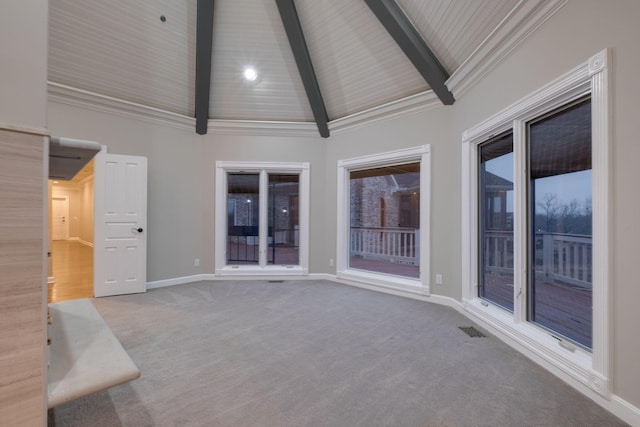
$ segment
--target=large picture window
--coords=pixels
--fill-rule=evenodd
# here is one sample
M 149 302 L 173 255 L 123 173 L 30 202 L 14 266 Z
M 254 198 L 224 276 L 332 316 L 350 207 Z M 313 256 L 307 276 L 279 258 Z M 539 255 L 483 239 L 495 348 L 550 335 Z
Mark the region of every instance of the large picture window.
M 349 179 L 350 201 L 349 205 L 350 215 L 350 242 L 349 267 L 369 271 L 419 279 L 420 263 L 420 237 L 419 205 L 420 193 L 420 163 L 406 164 L 351 171 Z
M 589 350 L 592 346 L 592 234 L 591 135 L 591 99 L 583 99 L 565 106 L 527 124 L 527 146 L 528 161 L 529 249 L 528 317 L 533 322 Z
M 337 276 L 388 286 L 401 287 L 422 293 L 428 292 L 428 235 L 429 219 L 427 206 L 429 191 L 428 179 L 429 173 L 429 146 L 422 146 L 417 148 L 339 161 L 339 219 Z
M 609 198 L 608 51 L 603 51 L 567 74 L 464 133 L 463 138 L 463 212 L 470 212 L 462 221 L 463 299 L 466 309 L 537 357 L 602 395 L 609 396 L 610 337 L 609 288 Z
M 309 169 L 308 164 L 274 163 L 251 163 L 217 162 L 216 241 L 216 274 L 224 275 L 245 274 L 308 274 L 308 207 Z

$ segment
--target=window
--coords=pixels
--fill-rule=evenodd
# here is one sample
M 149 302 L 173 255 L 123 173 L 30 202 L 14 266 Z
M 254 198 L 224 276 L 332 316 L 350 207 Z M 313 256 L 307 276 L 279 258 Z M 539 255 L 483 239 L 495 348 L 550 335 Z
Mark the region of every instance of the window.
M 591 172 L 591 104 L 589 98 L 563 107 L 527 124 L 528 184 L 529 227 L 528 232 L 529 249 L 528 266 L 528 316 L 529 320 L 589 350 L 592 346 L 592 197 Z
M 513 238 L 513 134 L 510 132 L 505 135 L 490 140 L 479 146 L 479 174 L 478 178 L 479 188 L 478 200 L 479 204 L 479 246 L 478 250 L 480 259 L 479 278 L 479 297 L 492 302 L 512 312 L 514 303 Z
M 308 211 L 309 167 L 307 163 L 251 163 L 217 162 L 216 187 L 216 274 L 223 275 L 272 274 L 308 274 Z
M 609 200 L 609 157 L 607 51 L 603 51 L 572 71 L 463 134 L 463 211 L 471 212 L 462 222 L 463 300 L 466 309 L 500 331 L 523 349 L 562 371 L 578 382 L 605 396 L 610 394 L 609 371 L 609 244 L 608 212 Z
M 351 198 L 349 206 L 350 227 L 349 264 L 350 268 L 414 278 L 419 278 L 420 265 L 419 250 L 419 215 L 420 163 L 408 163 L 349 172 Z M 408 197 L 416 200 L 414 204 L 404 205 L 405 209 L 413 208 L 416 212 L 405 212 L 405 215 L 415 217 L 417 221 L 411 227 L 400 223 L 402 199 Z
M 228 173 L 227 178 L 227 204 L 234 207 L 233 215 L 228 217 L 227 226 L 226 260 L 228 265 L 239 264 L 258 264 L 259 260 L 259 213 L 260 209 L 259 186 L 259 174 L 235 173 Z
M 401 287 L 422 293 L 428 292 L 428 210 L 424 209 L 428 200 L 429 146 L 340 161 L 339 166 L 339 221 L 337 274 L 341 277 L 394 287 Z
M 268 174 L 268 244 L 267 263 L 281 265 L 299 265 L 299 225 L 297 213 L 299 209 L 299 185 L 300 177 L 296 174 Z

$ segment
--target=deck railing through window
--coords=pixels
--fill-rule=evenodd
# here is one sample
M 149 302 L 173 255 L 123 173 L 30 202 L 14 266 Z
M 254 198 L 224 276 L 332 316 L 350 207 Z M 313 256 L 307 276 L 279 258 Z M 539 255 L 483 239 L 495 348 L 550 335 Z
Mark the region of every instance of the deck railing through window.
M 554 233 L 536 233 L 536 275 L 542 275 L 542 279 L 550 283 L 561 282 L 582 288 L 591 289 L 592 283 L 592 236 Z
M 592 285 L 592 236 L 538 232 L 535 236 L 535 270 L 537 279 L 550 283 L 563 283 L 586 289 L 590 289 Z M 509 231 L 493 231 L 487 230 L 484 236 L 483 248 L 487 261 L 486 269 L 498 274 L 513 271 L 513 233 Z
M 350 254 L 353 256 L 360 256 L 364 258 L 376 260 L 383 260 L 414 265 L 419 265 L 419 259 L 420 246 L 419 237 L 419 229 L 411 228 L 393 228 L 361 227 L 351 227 L 350 244 Z

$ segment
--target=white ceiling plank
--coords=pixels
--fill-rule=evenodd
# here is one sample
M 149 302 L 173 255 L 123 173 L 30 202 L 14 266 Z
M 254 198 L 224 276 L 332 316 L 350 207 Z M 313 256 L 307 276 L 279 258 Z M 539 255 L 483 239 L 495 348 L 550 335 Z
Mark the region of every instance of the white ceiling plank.
M 65 87 L 72 91 L 110 100 L 108 105 L 133 105 L 135 111 L 148 109 L 153 120 L 166 116 L 182 125 L 194 117 L 195 97 L 196 0 L 49 0 L 49 87 Z M 421 102 L 431 105 L 431 89 L 363 1 L 325 0 L 294 0 L 330 121 L 336 123 L 363 123 L 382 114 L 393 114 L 394 109 L 406 110 L 406 99 L 413 109 Z M 274 0 L 214 0 L 213 52 L 209 118 L 227 130 L 232 122 L 234 131 L 252 121 L 258 122 L 260 131 L 271 128 L 262 123 L 311 124 L 314 118 Z M 422 37 L 451 76 L 447 84 L 457 97 L 511 50 L 503 37 L 518 37 L 518 43 L 538 26 L 534 22 L 529 30 L 528 20 L 540 20 L 553 14 L 561 0 L 396 0 Z M 255 83 L 248 83 L 242 76 L 244 66 L 254 66 L 260 75 Z M 500 55 L 492 55 L 491 46 L 502 46 Z M 530 9 L 541 10 L 529 18 L 524 12 Z M 66 96 L 54 93 L 57 99 Z
M 388 102 L 424 91 L 429 88 L 420 75 L 369 9 L 364 2 L 348 2 L 337 0 L 303 0 L 296 3 L 302 26 L 330 119 L 332 120 Z
M 180 2 L 169 0 L 112 0 L 108 2 L 93 0 L 51 0 L 49 26 L 49 81 L 75 87 L 189 116 L 193 115 L 194 104 L 195 20 L 195 0 Z M 160 19 L 161 14 L 167 18 L 164 23 Z
M 211 118 L 229 120 L 266 120 L 297 121 L 313 121 L 313 117 L 275 2 L 271 1 L 237 0 L 231 1 L 220 0 L 216 2 L 214 14 L 214 30 L 212 76 L 210 107 Z M 255 82 L 247 82 L 243 76 L 243 69 L 248 66 L 256 67 L 258 78 Z
M 518 0 L 396 0 L 410 18 L 416 28 L 428 45 L 435 53 L 449 73 L 453 73 L 509 13 L 518 4 Z

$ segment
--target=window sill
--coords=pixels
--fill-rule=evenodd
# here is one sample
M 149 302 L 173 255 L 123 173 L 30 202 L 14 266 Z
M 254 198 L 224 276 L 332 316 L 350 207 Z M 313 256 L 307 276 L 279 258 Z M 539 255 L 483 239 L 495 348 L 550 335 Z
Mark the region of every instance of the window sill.
M 380 273 L 374 273 L 362 270 L 347 269 L 337 272 L 336 277 L 343 280 L 358 282 L 390 289 L 403 291 L 423 295 L 429 295 L 429 290 L 428 286 L 424 286 L 419 279 L 413 279 Z
M 486 301 L 479 298 L 464 301 L 465 310 L 492 328 L 500 334 L 508 338 L 524 348 L 528 353 L 536 356 L 553 367 L 606 398 L 610 398 L 607 378 L 593 369 L 593 358 L 591 353 L 577 346 L 563 346 L 564 342 L 554 337 L 551 333 L 528 322 L 515 322 L 513 315 L 490 303 L 486 305 Z
M 263 267 L 254 265 L 240 265 L 236 266 L 226 266 L 220 269 L 216 269 L 215 274 L 220 277 L 229 276 L 235 277 L 236 276 L 304 276 L 308 275 L 308 270 L 300 266 L 267 266 Z

